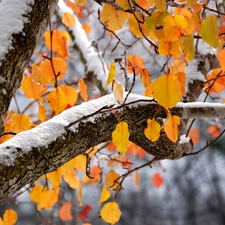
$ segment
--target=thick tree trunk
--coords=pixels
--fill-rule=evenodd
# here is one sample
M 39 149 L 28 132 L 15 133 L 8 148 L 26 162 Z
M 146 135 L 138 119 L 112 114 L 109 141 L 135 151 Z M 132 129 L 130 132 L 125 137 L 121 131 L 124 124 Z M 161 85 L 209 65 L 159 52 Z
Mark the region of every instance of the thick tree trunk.
M 2 133 L 4 129 L 4 118 L 7 112 L 11 99 L 15 92 L 19 88 L 22 78 L 23 70 L 29 61 L 36 45 L 37 41 L 42 35 L 46 28 L 50 20 L 53 11 L 56 7 L 58 0 L 35 0 L 33 5 L 31 5 L 31 11 L 27 12 L 24 8 L 24 14 L 22 14 L 24 21 L 28 21 L 24 24 L 22 32 L 15 33 L 8 39 L 12 40 L 12 45 L 1 61 L 0 66 L 0 110 L 1 114 L 0 121 L 0 133 Z M 5 26 L 6 31 L 12 28 Z M 7 0 L 3 0 L 4 3 L 7 4 Z M 17 8 L 17 5 L 11 6 Z M 14 1 L 10 1 L 11 4 Z M 2 4 L 0 3 L 0 9 Z M 1 46 L 4 43 L 0 43 Z M 1 22 L 5 20 L 1 20 Z

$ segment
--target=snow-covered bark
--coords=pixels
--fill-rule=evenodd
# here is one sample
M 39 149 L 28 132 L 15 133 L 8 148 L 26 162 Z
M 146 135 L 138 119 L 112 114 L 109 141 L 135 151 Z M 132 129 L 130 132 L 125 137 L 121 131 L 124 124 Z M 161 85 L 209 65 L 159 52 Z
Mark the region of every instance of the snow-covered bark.
M 13 138 L 0 145 L 0 172 L 1 176 L 0 183 L 0 201 L 11 195 L 27 184 L 33 182 L 45 173 L 55 170 L 66 162 L 78 155 L 83 153 L 89 148 L 101 143 L 111 140 L 112 131 L 119 122 L 110 108 L 112 106 L 117 109 L 119 117 L 129 124 L 130 140 L 143 148 L 149 153 L 154 155 L 159 159 L 175 159 L 179 158 L 188 151 L 190 146 L 181 144 L 179 139 L 175 144 L 166 137 L 165 133 L 161 132 L 161 136 L 159 140 L 153 143 L 146 138 L 144 134 L 147 119 L 152 118 L 159 109 L 159 105 L 149 98 L 138 95 L 130 94 L 126 104 L 120 107 L 112 94 L 100 98 L 86 102 L 65 111 L 59 115 L 33 129 L 20 133 Z M 182 119 L 192 118 L 215 117 L 220 117 L 224 118 L 225 104 L 195 103 L 180 103 L 171 111 L 175 115 L 179 115 Z M 157 113 L 157 120 L 167 117 L 163 109 Z M 70 126 L 71 122 L 75 125 Z
M 153 100 L 145 97 L 131 94 L 128 99 L 126 105 L 119 106 L 112 95 L 108 95 L 98 99 L 87 102 L 67 110 L 61 114 L 29 131 L 22 132 L 0 146 L 0 202 L 17 191 L 26 184 L 33 182 L 41 176 L 46 173 L 54 170 L 79 154 L 81 154 L 91 147 L 103 142 L 111 140 L 111 134 L 118 122 L 117 119 L 110 109 L 110 105 L 116 108 L 121 119 L 129 124 L 130 140 L 142 147 L 149 153 L 154 155 L 159 159 L 176 159 L 180 157 L 189 150 L 187 144 L 183 145 L 179 140 L 175 143 L 171 142 L 163 132 L 158 141 L 153 143 L 146 138 L 143 131 L 146 126 L 146 120 L 154 116 L 159 107 Z M 0 2 L 0 29 L 1 33 L 8 32 L 0 42 L 0 111 L 1 115 L 0 120 L 0 134 L 3 130 L 3 121 L 11 99 L 15 91 L 19 87 L 22 77 L 22 73 L 24 68 L 31 56 L 37 40 L 41 35 L 50 19 L 50 13 L 56 5 L 57 0 L 4 0 Z M 196 56 L 195 60 L 188 65 L 189 70 L 186 71 L 188 78 L 188 101 L 196 101 L 203 88 L 204 81 L 204 77 L 209 70 L 218 66 L 216 58 L 213 54 L 209 53 L 203 54 L 200 51 Z M 214 117 L 225 118 L 224 114 L 225 106 L 221 104 L 194 103 L 180 103 L 171 111 L 175 115 L 180 115 L 183 119 L 196 118 Z M 7 23 L 7 19 L 2 17 L 9 15 L 8 21 L 13 17 L 18 27 L 11 29 L 11 23 Z M 86 47 L 83 47 L 83 54 L 87 54 L 91 51 L 87 47 L 89 44 L 82 39 L 80 40 Z M 166 117 L 165 111 L 161 110 L 157 115 L 156 119 L 160 120 Z M 69 123 L 76 122 L 73 126 L 69 127 Z M 17 4 L 22 4 L 24 7 L 17 7 Z M 93 68 L 94 64 L 89 64 L 89 68 Z M 74 30 L 74 35 L 77 35 L 78 30 Z M 9 3 L 11 7 L 4 7 Z M 106 83 L 99 77 L 103 84 Z M 90 61 L 93 57 L 90 53 Z M 190 75 L 193 75 L 190 80 Z
M 0 134 L 4 129 L 3 125 L 4 117 L 8 109 L 12 97 L 16 90 L 20 85 L 21 80 L 24 67 L 26 66 L 32 54 L 38 39 L 39 39 L 50 20 L 53 9 L 55 9 L 58 0 L 3 0 L 0 4 L 0 75 L 0 110 L 1 114 L 0 119 Z

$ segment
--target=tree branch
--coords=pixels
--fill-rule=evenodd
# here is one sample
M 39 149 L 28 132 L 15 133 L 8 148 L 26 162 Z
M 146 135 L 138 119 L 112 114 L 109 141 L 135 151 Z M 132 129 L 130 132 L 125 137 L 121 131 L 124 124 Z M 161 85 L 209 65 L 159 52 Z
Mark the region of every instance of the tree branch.
M 0 183 L 0 202 L 16 192 L 25 185 L 33 182 L 45 173 L 55 170 L 66 162 L 90 148 L 98 144 L 111 140 L 111 136 L 114 129 L 118 122 L 112 111 L 101 107 L 114 105 L 114 107 L 122 121 L 126 121 L 129 126 L 130 140 L 143 148 L 158 159 L 176 159 L 181 157 L 185 151 L 186 146 L 178 142 L 174 143 L 168 139 L 162 130 L 160 140 L 153 143 L 146 138 L 144 134 L 147 119 L 153 118 L 157 110 L 158 112 L 155 118 L 160 122 L 166 117 L 166 113 L 164 109 L 159 110 L 159 105 L 149 98 L 138 95 L 130 94 L 125 105 L 119 106 L 112 93 L 100 98 L 86 102 L 78 106 L 73 107 L 56 116 L 50 120 L 41 124 L 33 129 L 20 133 L 11 139 L 0 145 L 0 172 L 1 176 Z M 193 103 L 180 103 L 172 109 L 172 114 L 180 116 L 184 119 L 191 118 L 214 117 L 224 117 L 225 104 Z M 79 121 L 67 129 L 65 128 L 74 121 Z M 89 117 L 90 113 L 94 115 Z

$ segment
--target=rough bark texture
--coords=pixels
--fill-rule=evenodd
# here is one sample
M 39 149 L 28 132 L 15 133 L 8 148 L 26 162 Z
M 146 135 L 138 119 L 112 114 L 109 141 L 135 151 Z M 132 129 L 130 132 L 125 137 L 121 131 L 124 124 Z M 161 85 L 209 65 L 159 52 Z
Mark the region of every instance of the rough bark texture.
M 3 92 L 0 92 L 0 110 L 1 114 L 0 121 L 0 133 L 2 133 L 4 128 L 4 118 L 9 106 L 11 99 L 15 92 L 19 88 L 22 78 L 22 74 L 24 69 L 31 57 L 37 42 L 45 30 L 50 20 L 51 15 L 56 6 L 58 0 L 35 0 L 32 7 L 32 11 L 25 15 L 29 22 L 24 25 L 23 32 L 13 35 L 13 43 L 12 48 L 5 57 L 5 59 L 1 62 L 0 71 L 0 76 L 5 79 L 0 84 L 0 90 L 6 90 L 8 94 L 3 94 Z
M 57 140 L 44 147 L 34 148 L 26 155 L 21 148 L 12 148 L 9 146 L 8 150 L 17 156 L 15 164 L 12 166 L 0 165 L 0 172 L 1 176 L 0 183 L 0 202 L 9 197 L 25 185 L 33 182 L 45 173 L 55 170 L 66 162 L 78 155 L 83 153 L 91 147 L 111 139 L 112 132 L 118 122 L 114 114 L 107 112 L 96 119 L 94 123 L 83 121 L 79 123 L 79 127 L 75 133 L 68 130 L 65 131 L 64 136 L 59 137 Z M 56 6 L 57 0 L 36 0 L 32 11 L 27 15 L 29 22 L 25 26 L 22 34 L 13 35 L 13 48 L 6 56 L 0 67 L 0 74 L 6 81 L 0 84 L 0 90 L 4 88 L 7 92 L 7 96 L 0 94 L 0 110 L 1 114 L 0 125 L 0 134 L 3 130 L 3 120 L 8 108 L 11 99 L 15 91 L 19 87 L 22 77 L 22 73 L 31 56 L 37 40 L 44 30 L 50 19 L 50 12 Z M 130 131 L 130 140 L 142 147 L 149 153 L 155 155 L 157 159 L 175 159 L 180 157 L 185 150 L 179 142 L 173 143 L 162 133 L 160 138 L 157 142 L 151 143 L 144 135 L 144 129 L 146 126 L 146 121 L 154 116 L 159 107 L 154 104 L 147 105 L 134 108 L 125 107 L 119 111 L 119 115 L 122 121 L 128 122 Z M 203 82 L 197 81 L 189 85 L 190 91 L 190 101 L 195 101 L 201 92 L 203 87 Z M 162 119 L 166 117 L 165 111 L 157 112 L 157 119 L 160 123 Z M 183 108 L 175 108 L 172 114 L 181 116 L 183 112 Z M 205 66 L 205 63 L 202 68 L 206 70 L 203 74 L 210 70 L 214 65 Z M 207 57 L 211 63 L 210 56 L 205 56 L 204 63 Z

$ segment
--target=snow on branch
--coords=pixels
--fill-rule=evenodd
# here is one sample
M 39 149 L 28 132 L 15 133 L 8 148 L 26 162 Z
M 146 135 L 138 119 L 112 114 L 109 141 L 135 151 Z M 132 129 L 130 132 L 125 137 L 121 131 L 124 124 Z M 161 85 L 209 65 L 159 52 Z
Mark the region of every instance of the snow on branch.
M 185 151 L 182 147 L 182 143 L 178 141 L 175 143 L 171 142 L 166 136 L 161 135 L 159 140 L 155 142 L 148 141 L 143 132 L 146 126 L 146 122 L 148 118 L 152 118 L 157 115 L 156 119 L 166 118 L 166 113 L 164 109 L 159 110 L 159 105 L 151 98 L 140 96 L 141 95 L 130 94 L 125 105 L 118 105 L 112 93 L 111 94 L 100 98 L 86 102 L 71 108 L 54 117 L 48 121 L 44 122 L 33 129 L 17 134 L 16 136 L 0 145 L 0 172 L 1 176 L 0 183 L 0 201 L 14 193 L 28 183 L 32 183 L 42 175 L 54 170 L 76 156 L 83 153 L 88 149 L 98 144 L 111 140 L 112 133 L 118 123 L 118 121 L 111 108 L 112 106 L 116 110 L 121 120 L 127 122 L 129 126 L 130 140 L 143 148 L 149 153 L 155 155 L 157 159 L 175 159 L 180 158 Z M 172 110 L 172 114 L 181 116 L 183 119 L 192 118 L 217 117 L 224 118 L 225 104 L 199 103 L 178 103 Z
M 76 25 L 70 29 L 74 35 L 75 39 L 74 41 L 81 51 L 84 57 L 87 62 L 86 64 L 88 72 L 94 72 L 94 74 L 97 78 L 97 80 L 101 81 L 102 87 L 105 87 L 107 79 L 108 74 L 108 70 L 104 61 L 97 53 L 94 49 L 91 42 L 89 41 L 83 28 L 77 17 L 74 15 L 76 21 Z M 58 6 L 59 10 L 59 15 L 61 16 L 66 12 L 73 14 L 73 13 L 72 9 L 67 6 L 66 5 L 63 0 L 59 0 Z M 111 92 L 109 87 L 106 91 Z

